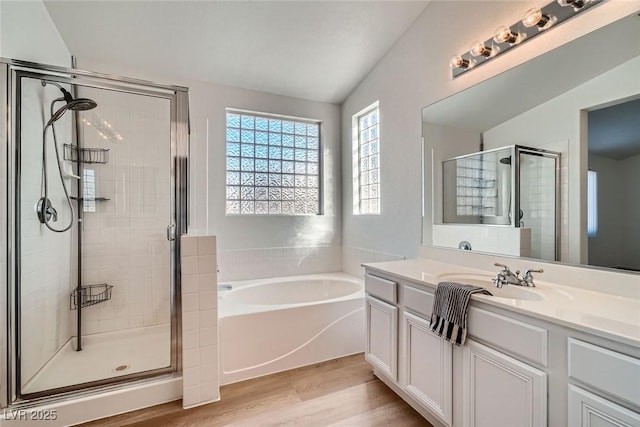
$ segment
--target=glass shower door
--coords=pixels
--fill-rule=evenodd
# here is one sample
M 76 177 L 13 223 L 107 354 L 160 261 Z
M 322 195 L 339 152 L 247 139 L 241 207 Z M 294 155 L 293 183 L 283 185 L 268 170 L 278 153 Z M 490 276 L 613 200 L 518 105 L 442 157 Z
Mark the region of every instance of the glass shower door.
M 175 146 L 172 142 L 175 119 L 175 94 L 122 88 L 118 85 L 87 83 L 59 76 L 18 73 L 19 136 L 17 144 L 16 211 L 17 282 L 16 293 L 17 343 L 17 396 L 31 397 L 175 370 L 174 273 L 175 243 L 168 238 L 168 225 L 175 223 L 174 168 Z M 76 84 L 77 93 L 72 90 L 71 81 Z M 98 105 L 90 109 L 89 99 Z M 64 90 L 74 99 L 65 98 Z M 76 101 L 85 97 L 84 105 Z
M 518 146 L 519 170 L 519 191 L 520 227 L 525 227 L 531 229 L 531 250 L 530 257 L 534 258 L 554 261 L 558 259 L 558 232 L 557 228 L 559 195 L 558 170 L 559 154 L 545 151 L 529 151 Z

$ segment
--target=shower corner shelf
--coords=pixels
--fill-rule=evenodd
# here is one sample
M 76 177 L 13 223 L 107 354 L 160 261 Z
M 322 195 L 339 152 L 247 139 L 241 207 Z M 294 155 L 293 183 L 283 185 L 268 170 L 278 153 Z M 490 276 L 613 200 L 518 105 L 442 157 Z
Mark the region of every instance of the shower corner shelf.
M 112 200 L 110 198 L 100 197 L 82 197 L 70 196 L 70 199 L 78 201 L 87 202 L 93 202 L 108 201 Z
M 106 164 L 109 160 L 109 149 L 95 148 L 78 148 L 70 144 L 64 144 L 64 160 L 73 161 L 79 161 L 80 163 L 91 164 Z
M 112 296 L 112 285 L 104 284 L 96 284 L 92 285 L 82 286 L 80 290 L 76 289 L 73 290 L 70 296 L 70 309 L 75 311 L 78 307 L 82 308 L 98 304 L 110 300 Z

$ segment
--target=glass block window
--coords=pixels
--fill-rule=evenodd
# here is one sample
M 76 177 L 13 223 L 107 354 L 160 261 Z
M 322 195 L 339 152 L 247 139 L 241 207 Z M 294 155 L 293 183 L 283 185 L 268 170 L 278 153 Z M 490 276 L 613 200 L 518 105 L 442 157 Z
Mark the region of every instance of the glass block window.
M 354 134 L 353 145 L 354 214 L 371 214 L 376 215 L 380 214 L 380 174 L 379 103 L 377 102 L 352 117 L 353 129 Z
M 508 215 L 508 212 L 499 212 L 498 195 L 496 184 L 496 172 L 497 163 L 494 152 L 488 155 L 471 156 L 466 158 L 458 159 L 456 163 L 457 175 L 456 191 L 457 199 L 457 216 L 491 216 Z
M 226 215 L 316 215 L 321 213 L 320 192 L 321 181 L 320 136 L 320 122 L 297 118 L 286 118 L 264 114 L 227 109 L 226 116 Z
M 96 212 L 96 204 L 95 200 L 96 194 L 96 188 L 95 171 L 92 169 L 83 169 L 83 212 Z

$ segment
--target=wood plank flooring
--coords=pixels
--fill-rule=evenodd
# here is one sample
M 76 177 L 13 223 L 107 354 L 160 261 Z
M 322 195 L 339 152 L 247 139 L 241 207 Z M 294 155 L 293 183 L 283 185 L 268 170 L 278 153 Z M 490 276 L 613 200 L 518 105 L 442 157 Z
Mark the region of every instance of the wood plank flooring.
M 405 427 L 432 426 L 385 385 L 373 375 L 370 365 L 364 361 L 364 356 L 360 354 L 221 387 L 221 401 L 191 409 L 183 410 L 179 401 L 156 406 L 85 424 L 89 426 L 119 427 L 124 426 L 171 426 L 192 427 L 237 426 L 248 427 L 271 426 L 338 427 L 365 427 L 382 426 Z

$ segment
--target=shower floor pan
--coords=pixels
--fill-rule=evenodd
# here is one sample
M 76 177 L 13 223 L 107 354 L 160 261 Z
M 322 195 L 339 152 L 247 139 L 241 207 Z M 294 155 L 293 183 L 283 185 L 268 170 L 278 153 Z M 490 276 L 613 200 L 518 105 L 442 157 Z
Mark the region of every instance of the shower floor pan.
M 104 333 L 83 336 L 83 351 L 75 351 L 75 337 L 68 341 L 22 388 L 22 394 L 28 394 L 63 387 L 80 384 L 168 367 L 171 363 L 171 342 L 170 325 L 155 326 Z

